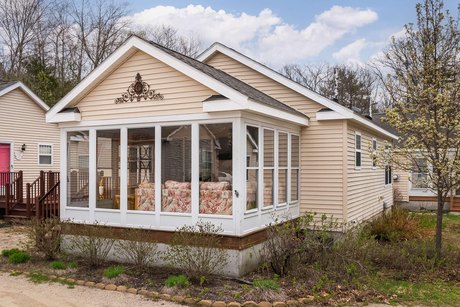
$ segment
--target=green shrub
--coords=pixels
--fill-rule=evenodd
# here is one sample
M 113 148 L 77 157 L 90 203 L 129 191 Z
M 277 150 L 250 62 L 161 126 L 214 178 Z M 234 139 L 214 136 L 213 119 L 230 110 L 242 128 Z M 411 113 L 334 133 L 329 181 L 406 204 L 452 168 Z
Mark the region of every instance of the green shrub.
M 272 279 L 255 279 L 253 282 L 253 286 L 257 288 L 265 289 L 278 290 L 279 288 L 278 282 L 276 280 Z
M 174 234 L 173 238 L 164 255 L 164 260 L 172 266 L 182 268 L 188 277 L 198 282 L 204 277 L 206 281 L 210 279 L 212 274 L 216 274 L 224 268 L 228 261 L 226 252 L 222 246 L 222 237 L 220 234 L 223 230 L 219 227 L 209 222 L 199 222 L 195 225 L 186 225 L 178 229 Z
M 103 276 L 110 279 L 117 277 L 122 274 L 124 273 L 124 268 L 120 266 L 113 266 L 105 269 L 103 273 Z
M 411 214 L 406 210 L 396 207 L 394 207 L 389 211 L 374 219 L 367 224 L 364 229 L 369 235 L 382 242 L 395 242 L 414 239 L 421 237 L 421 233 L 418 220 L 415 216 Z
M 74 269 L 78 267 L 78 265 L 76 261 L 71 261 L 67 263 L 67 267 L 71 269 Z
M 190 285 L 190 283 L 188 279 L 185 275 L 180 275 L 174 276 L 176 275 L 172 275 L 168 277 L 165 282 L 166 287 L 172 287 L 176 286 L 179 287 L 184 288 Z
M 38 222 L 34 219 L 26 222 L 27 249 L 32 252 L 43 256 L 47 259 L 56 259 L 60 250 L 60 246 L 62 241 L 62 229 L 64 225 L 65 221 L 62 221 L 58 218 L 52 218 L 48 219 L 45 219 Z
M 17 264 L 24 263 L 30 260 L 30 255 L 27 253 L 23 251 L 19 251 L 9 255 L 8 259 L 10 263 Z
M 84 225 L 78 235 L 72 237 L 71 242 L 71 247 L 78 252 L 81 256 L 85 258 L 86 262 L 92 267 L 100 266 L 105 262 L 114 244 L 115 240 L 109 237 L 111 236 L 110 229 L 96 223 L 92 225 Z
M 19 249 L 14 248 L 12 249 L 2 250 L 2 256 L 7 257 L 7 258 L 11 255 L 20 251 Z
M 133 263 L 138 270 L 141 270 L 150 263 L 154 261 L 158 254 L 157 245 L 151 242 L 145 242 L 146 235 L 145 230 L 141 229 L 126 229 L 124 232 L 125 237 L 121 240 L 116 243 L 115 246 L 116 251 L 120 254 L 130 262 Z
M 66 264 L 61 261 L 54 261 L 50 263 L 50 267 L 53 269 L 58 270 L 63 270 L 67 268 Z

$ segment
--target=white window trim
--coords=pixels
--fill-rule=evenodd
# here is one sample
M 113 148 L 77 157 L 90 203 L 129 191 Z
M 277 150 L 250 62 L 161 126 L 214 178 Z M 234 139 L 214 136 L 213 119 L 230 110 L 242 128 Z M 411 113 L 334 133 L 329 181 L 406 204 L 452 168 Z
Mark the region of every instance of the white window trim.
M 54 148 L 53 144 L 47 143 L 38 143 L 37 146 L 37 165 L 40 166 L 53 166 L 54 162 L 53 151 L 54 153 Z M 50 146 L 51 148 L 51 154 L 49 155 L 42 155 L 45 156 L 51 156 L 51 163 L 49 164 L 41 164 L 40 161 L 40 155 L 41 157 L 40 150 L 40 146 Z
M 290 138 L 289 136 L 290 144 L 290 148 L 289 165 L 290 174 L 289 175 L 289 180 L 292 180 L 292 170 L 296 170 L 298 171 L 297 176 L 297 200 L 292 201 L 291 197 L 292 195 L 292 184 L 290 181 L 289 186 L 289 203 L 290 205 L 294 205 L 299 203 L 300 195 L 300 169 L 301 159 L 300 150 L 301 146 L 300 141 L 300 135 L 292 133 L 290 133 Z M 298 166 L 292 166 L 292 137 L 294 136 L 298 137 L 299 141 L 298 156 L 299 157 Z
M 244 151 L 244 155 L 246 158 L 244 162 L 245 164 L 245 189 L 246 197 L 244 207 L 245 214 L 248 214 L 256 212 L 261 208 L 261 200 L 259 196 L 260 195 L 259 191 L 261 186 L 263 187 L 263 183 L 260 182 L 261 162 L 261 152 L 260 148 L 263 146 L 260 143 L 260 135 L 263 128 L 259 126 L 251 124 L 245 124 L 244 127 L 245 142 Z M 247 166 L 247 158 L 251 156 L 247 154 L 248 143 L 247 145 L 248 139 L 248 127 L 257 128 L 258 130 L 258 140 L 259 144 L 257 144 L 259 148 L 258 149 L 258 162 L 257 166 Z M 256 203 L 256 207 L 251 209 L 247 209 L 247 175 L 249 170 L 257 170 L 257 188 Z
M 356 131 L 355 130 L 354 139 L 354 166 L 355 170 L 361 170 L 363 162 L 362 147 L 362 135 L 360 132 Z M 357 166 L 357 159 L 356 159 L 358 151 L 360 154 L 360 164 L 361 165 Z M 357 149 L 357 136 L 360 136 L 360 149 Z
M 261 129 L 263 131 L 262 135 L 263 149 L 263 154 L 265 154 L 265 131 L 269 130 L 273 132 L 273 147 L 274 145 L 273 152 L 273 166 L 265 166 L 264 155 L 261 159 L 262 171 L 262 194 L 263 196 L 261 200 L 261 209 L 266 210 L 273 209 L 277 201 L 275 203 L 276 191 L 277 187 L 275 169 L 276 169 L 277 149 L 277 145 L 276 141 L 277 135 L 277 129 L 262 126 Z M 272 203 L 268 206 L 264 206 L 265 192 L 265 179 L 264 174 L 265 170 L 272 170 L 273 177 L 272 180 Z
M 378 142 L 376 138 L 374 137 L 371 142 L 372 146 L 372 155 L 373 153 L 372 162 L 371 160 L 372 166 L 372 170 L 376 170 L 377 168 L 377 161 L 375 156 L 374 155 L 376 155 L 378 151 Z M 374 146 L 374 142 L 375 144 L 375 149 Z
M 276 154 L 277 152 L 276 159 L 276 167 L 277 171 L 276 178 L 277 185 L 276 183 L 277 190 L 276 207 L 282 207 L 286 206 L 289 202 L 289 193 L 290 195 L 289 177 L 290 171 L 289 173 L 290 155 L 289 157 L 290 149 L 289 151 L 290 145 L 290 132 L 282 130 L 278 130 L 276 134 Z M 286 134 L 287 140 L 287 162 L 286 160 L 287 165 L 284 167 L 279 166 L 279 158 L 280 150 L 279 141 L 279 137 L 281 133 Z M 280 186 L 279 177 L 280 171 L 285 171 L 286 175 L 285 184 L 285 195 L 286 201 L 282 203 L 279 203 L 279 190 Z
M 391 165 L 386 164 L 388 165 L 385 165 L 384 172 L 384 179 L 385 181 L 384 186 L 387 187 L 392 187 L 393 185 L 393 170 L 391 166 Z M 386 175 L 387 170 L 386 169 L 387 166 L 389 166 L 391 170 L 391 175 L 390 173 L 389 180 L 391 182 L 387 183 L 386 180 L 387 176 Z

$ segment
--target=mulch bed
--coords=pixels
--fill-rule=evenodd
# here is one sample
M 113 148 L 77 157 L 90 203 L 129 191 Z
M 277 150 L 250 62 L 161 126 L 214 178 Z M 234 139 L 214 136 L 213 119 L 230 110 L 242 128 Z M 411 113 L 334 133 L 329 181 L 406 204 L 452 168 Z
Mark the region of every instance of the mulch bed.
M 117 263 L 107 263 L 102 267 L 95 268 L 87 266 L 83 261 L 78 261 L 78 267 L 74 269 L 55 270 L 50 267 L 50 263 L 38 258 L 33 258 L 28 263 L 17 265 L 9 264 L 4 257 L 0 257 L 0 268 L 4 270 L 19 270 L 31 272 L 38 272 L 48 275 L 52 275 L 97 283 L 121 285 L 131 288 L 141 289 L 163 293 L 173 296 L 178 295 L 186 297 L 191 297 L 197 300 L 236 302 L 242 303 L 246 301 L 260 302 L 265 301 L 276 302 L 315 296 L 314 305 L 337 305 L 363 303 L 376 301 L 385 302 L 386 298 L 373 291 L 350 289 L 338 286 L 330 292 L 313 293 L 312 286 L 304 281 L 297 281 L 293 279 L 281 278 L 277 281 L 280 286 L 279 290 L 262 289 L 253 287 L 250 282 L 256 278 L 270 279 L 267 273 L 256 272 L 248 275 L 241 279 L 224 278 L 217 276 L 200 286 L 196 282 L 185 288 L 169 288 L 164 285 L 165 280 L 171 275 L 179 275 L 184 273 L 174 269 L 150 267 L 144 269 L 140 272 L 129 266 L 125 266 L 125 273 L 115 278 L 109 279 L 102 276 L 105 268 L 115 265 L 121 265 Z

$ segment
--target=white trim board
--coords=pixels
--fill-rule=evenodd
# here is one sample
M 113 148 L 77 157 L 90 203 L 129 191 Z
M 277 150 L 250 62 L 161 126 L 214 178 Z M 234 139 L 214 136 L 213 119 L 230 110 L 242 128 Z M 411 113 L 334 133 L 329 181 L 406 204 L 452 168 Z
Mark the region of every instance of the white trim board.
M 383 134 L 396 140 L 399 137 L 383 129 L 377 125 L 367 120 L 356 114 L 351 110 L 335 102 L 312 91 L 265 66 L 250 58 L 220 43 L 217 42 L 212 45 L 200 55 L 199 55 L 197 59 L 205 63 L 209 59 L 215 54 L 219 52 L 239 62 L 277 82 L 328 108 L 337 113 L 345 119 L 349 119 L 362 124 L 373 130 Z
M 48 105 L 44 102 L 26 86 L 26 85 L 19 81 L 16 81 L 16 82 L 12 84 L 4 89 L 0 91 L 0 97 L 18 88 L 22 89 L 26 95 L 30 98 L 39 106 L 45 111 L 47 111 L 50 109 Z

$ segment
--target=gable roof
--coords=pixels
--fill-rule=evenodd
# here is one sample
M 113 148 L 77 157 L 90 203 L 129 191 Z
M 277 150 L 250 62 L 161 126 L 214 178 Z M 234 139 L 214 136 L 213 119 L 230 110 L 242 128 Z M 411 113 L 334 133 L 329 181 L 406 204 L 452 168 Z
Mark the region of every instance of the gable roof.
M 24 93 L 40 107 L 45 111 L 47 111 L 51 108 L 44 102 L 25 85 L 21 82 L 19 81 L 12 81 L 14 82 L 4 83 L 0 83 L 0 97 L 18 88 L 22 89 Z
M 301 112 L 269 96 L 224 72 L 206 64 L 159 45 L 145 40 L 133 34 L 100 65 L 96 68 L 52 108 L 47 114 L 47 121 L 51 121 L 54 116 L 66 108 L 70 107 L 72 103 L 82 97 L 92 89 L 98 82 L 102 81 L 105 77 L 125 60 L 135 52 L 139 50 L 146 53 L 217 92 L 223 96 L 239 105 L 241 109 L 250 109 L 253 102 L 284 112 L 298 119 L 298 121 L 307 124 L 308 122 L 308 116 Z
M 304 86 L 290 79 L 270 68 L 254 60 L 239 52 L 220 43 L 216 42 L 198 56 L 198 60 L 204 62 L 211 58 L 215 53 L 221 53 L 249 67 L 271 79 L 316 102 L 333 112 L 338 114 L 333 119 L 350 119 L 366 126 L 371 129 L 394 139 L 399 137 L 379 126 L 371 120 L 358 114 L 352 110 L 311 90 Z

